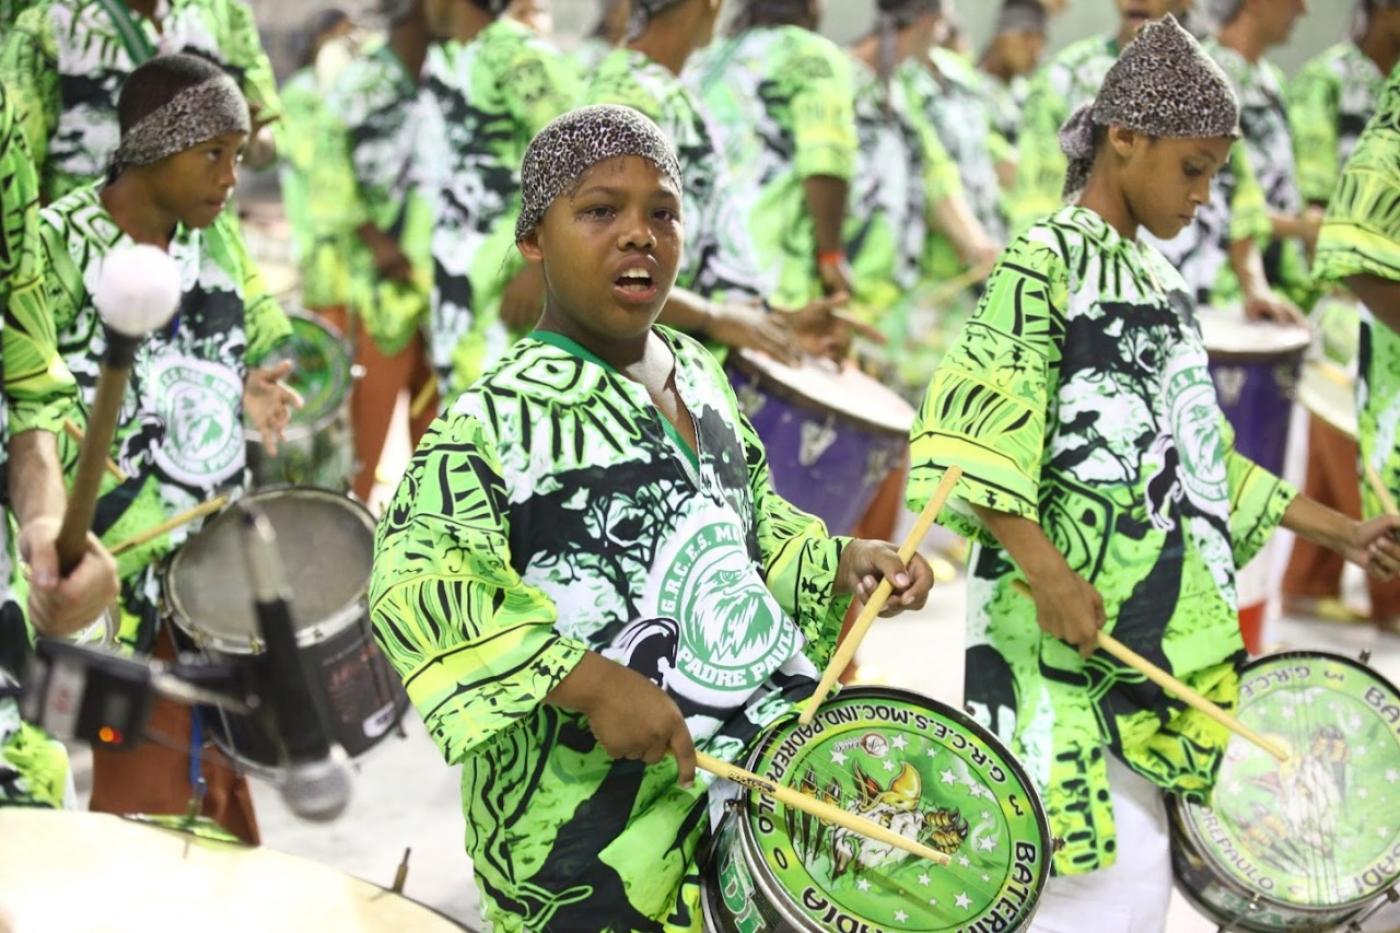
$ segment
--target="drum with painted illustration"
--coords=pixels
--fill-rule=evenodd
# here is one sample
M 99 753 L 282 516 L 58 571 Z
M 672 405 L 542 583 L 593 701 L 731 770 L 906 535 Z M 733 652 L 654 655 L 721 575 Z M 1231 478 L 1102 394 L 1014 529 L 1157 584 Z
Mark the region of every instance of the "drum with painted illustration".
M 711 933 L 824 933 L 831 930 L 937 931 L 1026 929 L 1035 912 L 1049 872 L 1052 852 L 1046 818 L 1038 796 L 1021 766 L 996 738 L 963 713 L 914 693 L 884 688 L 850 688 L 823 704 L 810 726 L 800 726 L 794 716 L 769 730 L 745 766 L 774 782 L 812 794 L 952 856 L 946 868 L 827 824 L 753 792 L 739 798 L 722 824 L 701 884 L 705 926 Z
M 109 933 L 140 933 L 197 929 L 206 933 L 301 930 L 336 931 L 340 933 L 460 933 L 466 928 L 436 912 L 390 890 L 317 863 L 265 848 L 221 841 L 106 814 L 3 807 L 0 816 L 0 928 L 13 933 L 53 933 L 57 931 L 105 931 Z
M 1257 659 L 1242 670 L 1238 717 L 1248 726 L 1286 746 L 1290 756 L 1282 763 L 1237 735 L 1230 740 L 1209 807 L 1170 801 L 1173 865 L 1179 888 L 1195 905 L 1227 929 L 1261 932 L 1335 929 L 1371 913 L 1400 882 L 1400 691 L 1367 665 L 1343 656 L 1313 652 L 1288 652 Z
M 1282 475 L 1287 447 L 1292 403 L 1304 354 L 1312 340 L 1306 327 L 1246 320 L 1241 307 L 1223 308 L 1202 307 L 1199 312 L 1199 322 L 1210 359 L 1210 368 L 1221 408 L 1234 429 L 1237 450 L 1276 475 Z
M 408 707 L 398 676 L 381 654 L 370 629 L 366 600 L 373 554 L 374 521 L 367 509 L 349 496 L 315 488 L 284 488 L 253 493 L 245 500 L 258 504 L 273 526 L 291 594 L 291 609 L 302 662 L 332 738 L 352 758 L 366 753 L 388 736 Z M 244 570 L 239 507 L 222 511 L 172 557 L 163 576 L 164 601 L 172 622 L 210 656 L 245 664 L 264 650 Z M 280 744 L 263 719 L 218 711 L 207 716 L 221 748 L 254 771 L 274 772 L 282 765 Z
M 344 492 L 349 487 L 355 468 L 350 405 L 354 376 L 353 362 L 342 334 L 328 322 L 311 314 L 291 314 L 292 335 L 280 356 L 294 360 L 294 368 L 285 383 L 301 395 L 304 407 L 294 412 L 275 456 L 267 455 L 258 432 L 248 428 L 248 460 L 255 488 L 285 485 L 308 485 Z
M 851 366 L 840 368 L 825 362 L 811 362 L 799 368 L 788 367 L 758 352 L 740 351 L 729 355 L 728 370 L 742 409 L 753 424 L 766 449 L 772 479 L 777 492 L 794 505 L 821 518 L 833 534 L 849 534 L 867 510 L 884 480 L 905 461 L 915 410 L 893 392 Z

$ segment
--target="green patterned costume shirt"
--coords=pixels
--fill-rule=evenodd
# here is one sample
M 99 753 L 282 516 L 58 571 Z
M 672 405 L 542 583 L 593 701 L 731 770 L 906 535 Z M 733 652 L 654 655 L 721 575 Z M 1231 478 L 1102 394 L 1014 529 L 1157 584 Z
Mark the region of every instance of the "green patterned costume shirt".
M 599 63 L 585 94 L 585 103 L 630 106 L 646 115 L 660 127 L 675 148 L 682 171 L 685 256 L 676 284 L 704 295 L 739 300 L 763 298 L 756 270 L 751 267 L 753 251 L 739 203 L 727 193 L 731 190 L 731 173 L 714 131 L 692 92 L 664 66 L 640 52 L 625 48 L 614 51 Z
M 1349 158 L 1330 204 L 1317 246 L 1316 275 L 1324 281 L 1341 281 L 1353 275 L 1371 275 L 1400 282 L 1400 65 L 1391 73 L 1375 113 Z M 1400 498 L 1400 335 L 1363 308 L 1357 390 L 1359 441 L 1363 462 L 1374 468 L 1394 497 Z M 1364 511 L 1368 515 L 1383 514 L 1382 504 L 1368 483 L 1362 483 Z
M 417 169 L 432 199 L 434 222 L 431 245 L 434 268 L 431 331 L 433 361 L 445 407 L 505 351 L 510 339 L 498 317 L 504 288 L 523 266 L 515 248 L 515 224 L 520 208 L 519 169 L 529 142 L 548 122 L 573 107 L 577 86 L 569 65 L 552 47 L 517 21 L 503 16 L 465 44 L 451 42 L 433 50 L 428 59 L 424 109 L 416 156 L 421 160 Z
M 246 465 L 242 396 L 248 371 L 291 332 L 283 310 L 268 293 L 227 212 L 204 230 L 177 229 L 168 250 L 180 269 L 183 295 L 174 321 L 144 338 L 137 351 L 111 454 L 129 478 L 124 484 L 105 474 L 93 529 L 109 547 L 213 496 L 241 491 Z M 41 234 L 47 266 L 45 290 L 60 349 L 81 390 L 81 410 L 73 415 L 79 427 L 86 429 L 87 407 L 92 403 L 106 339 L 90 293 L 102 258 L 117 246 L 132 242 L 102 205 L 98 185 L 77 190 L 41 211 Z M 189 524 L 117 558 L 125 613 L 121 635 L 123 643 L 145 651 L 154 635 L 157 576 L 154 563 L 199 529 Z M 70 473 L 77 459 L 77 445 L 61 437 L 59 454 Z
M 797 309 L 824 294 L 818 273 L 814 225 L 807 207 L 803 182 L 817 175 L 852 181 L 858 148 L 851 63 L 845 51 L 824 37 L 796 26 L 754 28 L 718 42 L 701 52 L 687 69 L 686 79 L 692 82 L 720 134 L 734 182 L 730 197 L 737 200 L 746 223 L 763 289 L 775 306 Z
M 160 26 L 130 10 L 121 0 L 43 0 L 20 15 L 0 50 L 0 76 L 12 87 L 22 124 L 40 171 L 42 195 L 49 202 L 104 175 L 120 140 L 116 106 L 122 81 L 137 65 L 156 54 L 186 52 L 212 59 L 236 79 L 251 104 L 264 118 L 281 112 L 271 65 L 261 46 L 251 10 L 243 0 L 163 0 L 156 11 Z
M 1093 584 L 1104 600 L 1110 633 L 1228 709 L 1237 702 L 1241 649 L 1234 572 L 1258 551 L 1296 492 L 1237 453 L 1218 405 L 1192 303 L 1179 276 L 1153 248 L 1124 240 L 1094 212 L 1069 206 L 1027 231 L 1003 254 L 978 309 L 936 372 L 913 432 L 909 504 L 921 509 L 947 467 L 959 464 L 966 473 L 940 520 L 976 542 L 968 598 L 967 700 L 982 722 L 1008 741 L 1044 794 L 1053 835 L 1066 841 L 1054 860 L 1059 873 L 1078 874 L 1111 866 L 1117 846 L 1105 758 L 1110 749 L 1155 784 L 1199 800 L 1208 795 L 1227 740 L 1224 730 L 1101 653 L 1083 661 L 1076 650 L 1040 630 L 1032 602 L 1011 587 L 1020 572 L 970 508 L 980 506 L 1037 521 L 1073 570 Z
M 1354 43 L 1349 41 L 1334 45 L 1306 64 L 1293 79 L 1288 92 L 1288 112 L 1297 164 L 1298 187 L 1305 201 L 1325 205 L 1330 199 L 1340 176 L 1340 170 L 1349 158 L 1375 108 L 1386 78 L 1377 65 Z
M 316 163 L 311 178 L 320 195 L 311 207 L 318 226 L 332 232 L 343 250 L 350 277 L 350 304 L 381 352 L 392 355 L 403 350 L 428 322 L 432 285 L 432 213 L 425 194 L 413 181 L 414 148 L 419 139 L 423 104 L 418 81 L 386 43 L 351 62 L 332 84 L 327 96 L 327 117 L 317 147 Z M 380 276 L 371 252 L 356 230 L 368 222 L 394 239 L 410 262 L 414 273 L 408 283 Z
M 467 847 L 493 930 L 699 930 L 697 848 L 711 828 L 705 775 L 689 791 L 679 786 L 673 757 L 651 766 L 608 758 L 580 717 L 543 701 L 590 649 L 662 685 L 681 708 L 698 748 L 733 761 L 762 727 L 788 712 L 831 652 L 848 599 L 832 596 L 842 541 L 774 494 L 761 442 L 741 414 L 721 367 L 698 342 L 658 327 L 676 359 L 675 384 L 695 422 L 699 451 L 693 451 L 653 405 L 646 391 L 559 334 L 537 334 L 520 341 L 426 434 L 379 528 L 369 602 L 377 638 L 449 763 L 461 766 Z
M 330 113 L 327 107 L 326 92 L 320 85 L 314 68 L 306 67 L 294 73 L 281 87 L 282 117 L 275 125 L 280 166 L 279 177 L 283 203 L 290 227 L 300 279 L 301 303 L 308 309 L 322 309 L 345 305 L 349 300 L 348 277 L 343 258 L 344 242 L 318 222 L 318 202 L 334 197 L 336 193 L 314 181 L 318 160 L 317 145 L 327 135 Z
M 3 327 L 0 331 L 0 363 L 3 367 L 4 402 L 0 406 L 0 463 L 9 437 L 33 429 L 57 434 L 76 400 L 76 385 L 59 358 L 54 329 L 44 300 L 41 253 L 38 248 L 38 184 L 33 162 L 5 85 L 0 81 L 0 307 L 3 311 Z M 62 806 L 68 784 L 68 758 L 63 745 L 21 720 L 17 701 L 0 695 L 0 805 Z M 16 686 L 5 662 L 17 668 L 28 652 L 28 633 L 16 595 L 0 593 L 0 692 Z M 0 581 L 10 580 L 13 556 L 8 532 L 9 523 L 0 516 Z

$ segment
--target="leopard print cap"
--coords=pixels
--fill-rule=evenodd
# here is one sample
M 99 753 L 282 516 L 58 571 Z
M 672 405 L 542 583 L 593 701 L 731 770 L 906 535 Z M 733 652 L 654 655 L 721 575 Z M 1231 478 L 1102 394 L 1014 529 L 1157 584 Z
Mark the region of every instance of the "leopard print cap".
M 225 134 L 251 132 L 251 123 L 247 103 L 237 84 L 224 73 L 177 92 L 169 101 L 138 121 L 123 134 L 113 160 L 115 168 L 149 165 Z
M 524 157 L 521 176 L 522 208 L 516 226 L 516 240 L 521 240 L 539 224 L 551 204 L 562 194 L 572 189 L 581 177 L 595 164 L 621 156 L 636 156 L 652 161 L 679 192 L 683 190 L 679 164 L 673 148 L 657 125 L 633 108 L 611 105 L 596 105 L 576 109 L 553 120 L 532 141 Z
M 1107 75 L 1096 99 L 1077 108 L 1060 131 L 1060 146 L 1070 160 L 1063 194 L 1067 199 L 1085 187 L 1095 154 L 1094 137 L 1095 127 L 1119 126 L 1160 138 L 1188 138 L 1239 137 L 1239 103 L 1226 75 L 1172 15 L 1146 25 L 1124 51 Z

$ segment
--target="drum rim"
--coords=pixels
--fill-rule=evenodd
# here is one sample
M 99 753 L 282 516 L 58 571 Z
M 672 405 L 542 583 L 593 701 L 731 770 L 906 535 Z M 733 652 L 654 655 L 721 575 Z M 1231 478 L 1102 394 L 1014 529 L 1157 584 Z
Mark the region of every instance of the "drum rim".
M 162 575 L 162 591 L 167 615 L 176 626 L 205 650 L 243 657 L 256 655 L 247 640 L 237 641 L 203 631 L 195 625 L 176 589 L 168 584 L 180 566 L 187 547 L 182 545 L 172 556 Z M 289 493 L 310 494 L 310 498 L 330 499 L 349 504 L 351 512 L 363 521 L 372 541 L 376 528 L 376 522 L 366 506 L 353 496 L 320 487 L 301 484 L 289 484 L 266 487 L 249 492 L 220 511 L 201 527 L 200 533 L 209 528 L 224 515 L 244 501 L 255 501 Z M 369 583 L 368 577 L 355 595 L 339 609 L 315 623 L 297 628 L 296 637 L 298 649 L 305 649 L 334 637 L 366 614 Z
M 293 443 L 308 435 L 315 435 L 343 417 L 348 419 L 351 396 L 355 381 L 354 374 L 355 359 L 340 328 L 312 313 L 303 311 L 294 311 L 287 314 L 294 327 L 298 321 L 325 331 L 345 352 L 344 380 L 336 379 L 344 385 L 343 398 L 311 422 L 289 422 L 283 443 Z M 250 426 L 245 425 L 245 432 L 250 443 L 261 443 L 261 432 Z
M 1186 818 L 1190 804 L 1180 800 L 1176 794 L 1166 794 L 1173 819 L 1189 837 L 1195 851 L 1208 858 L 1218 880 L 1223 880 L 1230 886 L 1271 906 L 1307 916 L 1322 915 L 1330 921 L 1330 915 L 1347 912 L 1357 913 L 1400 882 L 1400 867 L 1389 880 L 1389 884 L 1368 895 L 1331 905 L 1304 905 L 1284 900 L 1250 889 L 1235 877 L 1220 870 L 1221 864 L 1204 844 L 1199 829 L 1193 821 Z M 1372 676 L 1394 694 L 1400 695 L 1400 691 L 1384 674 L 1355 658 L 1333 652 L 1304 649 L 1292 649 L 1258 657 L 1251 660 L 1240 669 L 1241 682 L 1247 672 L 1268 662 L 1297 658 L 1319 658 L 1342 663 Z
M 1001 765 L 1008 768 L 1027 792 L 1044 844 L 1044 856 L 1033 892 L 1033 898 L 1023 921 L 1027 925 L 1038 911 L 1054 860 L 1055 845 L 1039 790 L 1019 760 L 996 735 L 963 710 L 922 694 L 896 687 L 868 685 L 845 687 L 826 702 L 849 697 L 874 697 L 914 703 L 920 705 L 934 704 L 940 714 L 947 712 L 951 720 L 977 734 L 1002 758 Z M 753 853 L 761 849 L 754 837 L 749 812 L 758 791 L 747 790 L 738 797 L 739 805 L 734 814 L 743 846 L 743 853 L 751 873 L 769 896 L 769 900 L 785 914 L 789 913 L 788 904 L 793 902 L 792 895 L 782 889 L 782 899 L 771 897 L 771 872 L 765 864 L 753 862 Z M 756 772 L 758 760 L 776 739 L 778 730 L 794 722 L 801 709 L 796 706 L 790 713 L 771 724 L 746 759 L 746 768 Z
M 1293 333 L 1293 338 L 1287 344 L 1272 350 L 1255 349 L 1231 350 L 1212 347 L 1206 333 L 1208 326 L 1217 315 L 1237 313 L 1243 315 L 1243 309 L 1237 304 L 1209 305 L 1196 315 L 1196 324 L 1203 344 L 1211 361 L 1263 362 L 1281 360 L 1307 351 L 1314 341 L 1312 331 L 1307 327 L 1293 323 L 1258 322 L 1228 318 L 1229 326 L 1243 326 L 1247 328 L 1265 328 L 1274 333 L 1280 334 Z
M 823 402 L 794 387 L 776 380 L 748 351 L 738 350 L 728 354 L 728 360 L 746 375 L 752 376 L 775 395 L 845 423 L 852 424 L 872 433 L 891 438 L 907 439 L 917 419 L 917 410 L 882 383 L 863 373 L 869 379 L 910 410 L 910 424 L 908 428 L 894 429 L 890 425 L 877 422 L 849 411 L 833 409 Z
M 1323 367 L 1330 367 L 1345 374 L 1344 370 L 1329 361 L 1307 360 L 1302 366 L 1296 388 L 1296 400 L 1308 413 L 1354 441 L 1359 433 L 1359 425 L 1355 405 L 1356 398 L 1354 385 L 1348 397 L 1352 404 L 1350 421 L 1346 424 L 1339 423 L 1342 419 L 1335 418 L 1336 412 L 1323 412 L 1322 407 L 1309 404 L 1309 397 L 1316 402 L 1324 400 L 1321 393 L 1315 394 L 1309 390 L 1318 380 L 1329 381 L 1330 377 L 1321 371 Z M 1309 381 L 1309 372 L 1321 374 Z M 1346 388 L 1338 385 L 1339 390 Z

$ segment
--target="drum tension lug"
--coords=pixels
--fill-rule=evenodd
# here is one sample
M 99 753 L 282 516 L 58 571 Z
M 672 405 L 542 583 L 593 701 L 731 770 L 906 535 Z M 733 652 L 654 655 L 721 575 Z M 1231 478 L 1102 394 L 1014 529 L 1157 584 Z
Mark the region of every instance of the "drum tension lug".
M 411 847 L 407 847 L 404 853 L 401 861 L 396 870 L 392 888 L 392 892 L 397 895 L 402 895 L 409 869 L 409 861 L 411 853 Z
M 1063 837 L 1053 837 L 1051 844 L 1051 848 L 1052 852 L 1057 853 L 1063 850 L 1065 846 L 1065 841 Z
M 1359 659 L 1362 664 L 1368 664 L 1372 655 L 1371 649 L 1362 649 L 1359 653 Z

